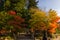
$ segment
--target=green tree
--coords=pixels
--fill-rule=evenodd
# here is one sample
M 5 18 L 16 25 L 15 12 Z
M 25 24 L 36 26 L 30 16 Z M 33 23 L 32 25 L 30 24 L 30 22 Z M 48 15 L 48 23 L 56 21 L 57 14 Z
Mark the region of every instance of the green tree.
M 25 22 L 21 23 L 23 24 L 18 24 L 21 25 L 22 27 L 23 28 L 26 23 L 25 29 L 26 28 L 28 28 L 29 24 L 28 22 L 30 18 L 30 14 L 28 9 L 26 9 L 26 0 L 5 0 L 3 4 L 4 8 L 4 10 L 0 12 L 1 16 L 0 15 L 1 20 L 0 18 L 1 23 L 0 24 L 1 30 L 4 24 L 4 29 L 6 25 L 6 28 L 10 30 L 10 28 L 15 29 L 14 28 L 13 25 L 10 27 L 10 24 L 7 24 L 8 22 L 12 22 L 12 19 L 14 23 L 14 21 L 14 17 L 17 16 L 19 16 L 16 18 L 22 17 L 20 18 L 25 19 Z M 19 20 L 15 20 L 17 23 L 18 21 Z M 17 32 L 19 31 L 17 30 L 16 30 Z M 10 14 L 12 15 L 7 15 Z M 22 19 L 22 21 L 23 21 L 23 20 Z M 21 22 L 21 21 L 20 20 L 20 22 Z M 18 28 L 17 27 L 17 29 L 18 29 Z M 11 23 L 11 24 L 12 24 L 12 23 Z M 15 25 L 15 24 L 14 24 L 14 25 Z M 17 25 L 17 24 L 16 24 L 16 25 Z

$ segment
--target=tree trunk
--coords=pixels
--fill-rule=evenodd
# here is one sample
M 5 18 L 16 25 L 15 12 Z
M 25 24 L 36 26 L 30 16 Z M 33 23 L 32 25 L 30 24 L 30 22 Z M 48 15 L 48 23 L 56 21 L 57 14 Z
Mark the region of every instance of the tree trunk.
M 47 34 L 45 30 L 43 32 L 43 40 L 47 40 Z

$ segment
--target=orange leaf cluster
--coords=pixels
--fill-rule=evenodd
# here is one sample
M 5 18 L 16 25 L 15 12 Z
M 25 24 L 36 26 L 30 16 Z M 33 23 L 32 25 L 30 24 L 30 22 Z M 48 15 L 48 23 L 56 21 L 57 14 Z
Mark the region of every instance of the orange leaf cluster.
M 50 26 L 48 31 L 51 33 L 55 33 L 56 32 L 55 28 L 56 30 L 57 26 L 56 22 L 52 22 L 54 23 L 50 23 Z

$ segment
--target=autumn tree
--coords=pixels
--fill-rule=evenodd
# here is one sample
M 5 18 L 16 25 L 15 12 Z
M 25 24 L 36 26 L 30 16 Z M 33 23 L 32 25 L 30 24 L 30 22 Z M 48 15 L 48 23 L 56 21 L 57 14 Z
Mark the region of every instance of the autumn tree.
M 38 30 L 39 30 L 40 35 L 43 35 L 43 31 L 47 29 L 49 23 L 48 22 L 47 15 L 46 17 L 46 12 L 43 11 L 37 8 L 31 8 L 30 11 L 31 14 L 31 18 L 29 22 L 31 27 L 32 27 L 33 30 L 31 31 L 35 30 L 33 31 Z
M 48 15 L 45 14 L 47 13 L 37 8 L 31 8 L 29 12 L 31 13 L 31 20 L 28 22 L 30 22 L 30 26 L 35 29 L 39 29 L 41 31 L 47 30 L 45 31 L 53 34 L 56 32 L 57 24 L 58 19 L 59 19 L 57 15 L 56 11 L 52 10 L 49 10 Z

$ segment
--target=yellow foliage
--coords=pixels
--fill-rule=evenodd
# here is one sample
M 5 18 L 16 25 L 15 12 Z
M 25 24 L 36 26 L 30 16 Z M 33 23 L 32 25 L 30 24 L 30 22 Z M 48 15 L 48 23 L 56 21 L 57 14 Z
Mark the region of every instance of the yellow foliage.
M 42 29 L 45 25 L 46 26 L 44 22 L 46 19 L 46 13 L 43 11 L 35 8 L 31 8 L 30 10 L 31 16 L 32 19 L 30 19 L 30 23 L 31 27 L 36 27 L 41 28 L 42 26 Z

